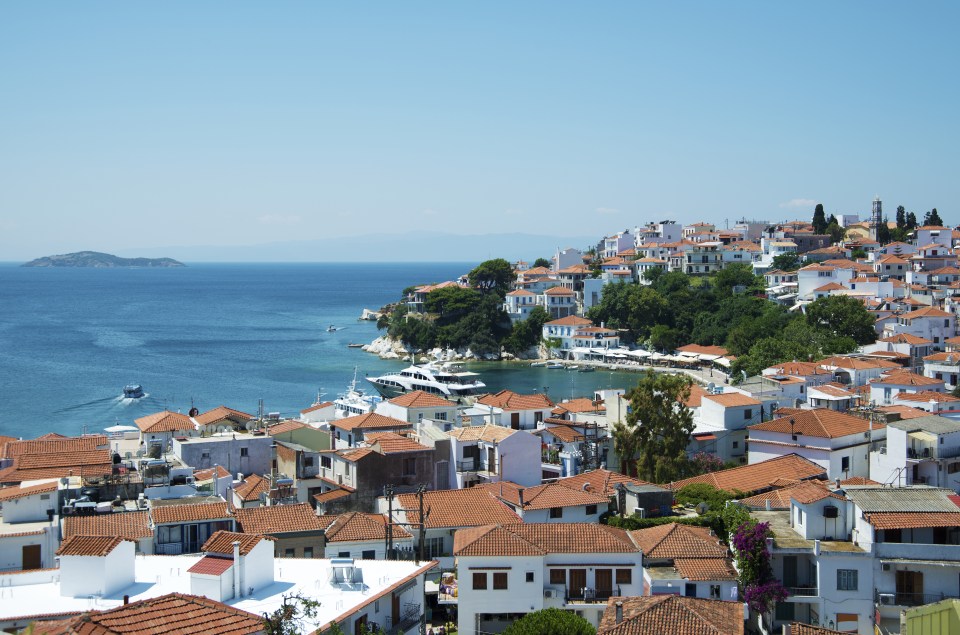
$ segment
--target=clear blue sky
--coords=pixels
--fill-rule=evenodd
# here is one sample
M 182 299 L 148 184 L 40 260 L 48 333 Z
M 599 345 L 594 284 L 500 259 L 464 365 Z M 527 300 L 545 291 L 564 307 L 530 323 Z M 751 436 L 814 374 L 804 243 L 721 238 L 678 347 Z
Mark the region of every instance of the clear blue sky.
M 5 2 L 0 12 L 0 261 L 90 248 L 133 256 L 138 248 L 180 245 L 229 245 L 440 228 L 464 234 L 516 231 L 562 235 L 602 234 L 660 218 L 722 222 L 743 216 L 772 220 L 810 216 L 813 203 L 822 200 L 828 212 L 865 214 L 874 195 L 880 195 L 891 215 L 899 203 L 921 215 L 935 205 L 947 224 L 960 222 L 957 66 L 960 56 L 958 3 L 852 2 L 547 2 L 201 2 Z

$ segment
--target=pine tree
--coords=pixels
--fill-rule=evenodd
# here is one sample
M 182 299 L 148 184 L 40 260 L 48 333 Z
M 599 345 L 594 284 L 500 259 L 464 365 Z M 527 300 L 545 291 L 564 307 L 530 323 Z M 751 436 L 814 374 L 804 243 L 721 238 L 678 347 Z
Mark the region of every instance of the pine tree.
M 918 224 L 916 216 L 914 212 L 908 212 L 906 218 L 906 230 L 912 230 L 917 228 Z
M 828 224 L 825 215 L 823 205 L 818 203 L 815 208 L 812 221 L 813 229 L 815 234 L 823 234 Z
M 898 229 L 902 229 L 906 228 L 906 212 L 904 206 L 897 206 L 896 215 L 896 223 Z
M 924 225 L 935 226 L 943 226 L 943 222 L 938 213 L 937 209 L 933 208 L 930 212 L 925 215 L 924 221 Z

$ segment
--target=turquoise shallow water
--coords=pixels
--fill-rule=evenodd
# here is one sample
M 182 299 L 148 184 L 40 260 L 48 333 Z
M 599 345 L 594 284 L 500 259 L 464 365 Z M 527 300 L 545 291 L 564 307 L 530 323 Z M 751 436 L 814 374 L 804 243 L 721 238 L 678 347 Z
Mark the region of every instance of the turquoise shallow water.
M 378 334 L 374 324 L 356 320 L 363 308 L 375 309 L 398 298 L 402 289 L 412 284 L 445 281 L 471 269 L 471 263 L 318 264 L 198 264 L 176 269 L 46 269 L 0 264 L 0 435 L 32 437 L 50 431 L 71 434 L 94 431 L 166 408 L 187 411 L 193 402 L 201 411 L 222 404 L 255 413 L 261 397 L 266 410 L 291 415 L 313 402 L 319 389 L 331 398 L 344 389 L 358 366 L 361 377 L 404 366 L 348 347 L 347 343 L 370 343 Z M 472 365 L 492 391 L 507 387 L 526 392 L 546 387 L 553 398 L 590 395 L 596 387 L 625 387 L 637 381 L 634 375 L 602 371 L 584 374 L 500 363 Z M 123 385 L 141 382 L 148 397 L 134 401 L 120 399 Z M 332 333 L 325 330 L 332 324 L 342 328 Z

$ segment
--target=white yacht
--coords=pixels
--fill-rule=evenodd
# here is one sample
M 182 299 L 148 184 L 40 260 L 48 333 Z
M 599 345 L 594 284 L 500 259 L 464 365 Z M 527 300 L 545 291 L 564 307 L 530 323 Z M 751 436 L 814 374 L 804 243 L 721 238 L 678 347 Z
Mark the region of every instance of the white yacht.
M 357 369 L 355 366 L 355 372 L 353 380 L 349 385 L 346 392 L 339 395 L 333 402 L 335 406 L 335 418 L 339 419 L 352 416 L 366 414 L 375 410 L 377 404 L 381 402 L 382 398 L 378 395 L 370 395 L 364 394 L 364 391 L 357 388 Z
M 413 365 L 398 372 L 390 373 L 377 377 L 367 378 L 384 398 L 391 398 L 411 391 L 420 390 L 456 401 L 470 401 L 474 397 L 486 392 L 486 385 L 480 380 L 477 373 L 466 371 L 464 365 L 458 362 L 445 362 L 440 364 L 432 363 L 421 365 Z

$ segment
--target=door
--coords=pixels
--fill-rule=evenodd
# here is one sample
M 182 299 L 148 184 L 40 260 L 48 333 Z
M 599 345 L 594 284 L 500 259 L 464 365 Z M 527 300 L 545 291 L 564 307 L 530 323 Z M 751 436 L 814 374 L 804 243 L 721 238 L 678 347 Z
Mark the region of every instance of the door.
M 595 580 L 597 595 L 598 598 L 607 598 L 613 595 L 612 582 L 613 582 L 612 569 L 596 569 L 595 574 Z
M 923 604 L 923 573 L 914 571 L 896 571 L 896 601 L 898 605 L 911 606 L 915 606 Z
M 569 569 L 569 596 L 577 598 L 582 598 L 586 587 L 586 569 Z
M 41 545 L 26 545 L 22 547 L 22 570 L 38 569 L 41 568 Z
M 496 464 L 496 450 L 493 448 L 488 448 L 487 459 L 487 471 L 491 473 L 497 473 Z
M 399 623 L 400 619 L 400 598 L 397 593 L 392 594 L 391 619 L 391 625 L 395 626 Z
M 520 412 L 512 412 L 511 415 L 511 428 L 515 430 L 520 430 Z
M 789 588 L 798 586 L 797 581 L 797 556 L 783 556 L 783 576 L 782 580 L 785 587 Z

